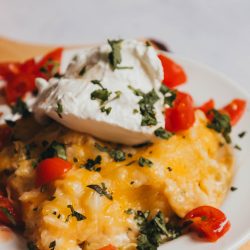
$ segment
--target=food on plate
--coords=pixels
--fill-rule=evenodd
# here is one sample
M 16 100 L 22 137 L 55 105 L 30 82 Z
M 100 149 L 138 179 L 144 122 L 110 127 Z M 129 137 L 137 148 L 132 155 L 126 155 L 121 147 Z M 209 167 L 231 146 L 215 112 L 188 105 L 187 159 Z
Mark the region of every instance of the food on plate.
M 216 109 L 213 99 L 197 108 L 191 95 L 175 88 L 186 82 L 188 77 L 182 67 L 147 43 L 128 40 L 109 40 L 105 44 L 92 48 L 84 49 L 71 59 L 65 72 L 59 71 L 61 57 L 63 60 L 62 47 L 56 50 L 39 60 L 31 59 L 24 63 L 8 63 L 0 64 L 0 76 L 4 83 L 4 91 L 7 104 L 4 110 L 5 123 L 0 129 L 0 181 L 0 223 L 18 230 L 27 240 L 27 249 L 52 250 L 75 250 L 156 249 L 160 244 L 175 239 L 192 229 L 208 241 L 216 241 L 230 229 L 230 223 L 224 213 L 218 209 L 222 203 L 230 187 L 233 171 L 234 159 L 230 136 L 231 126 L 237 124 L 244 112 L 247 103 L 243 100 L 236 99 L 222 109 Z M 20 78 L 24 87 L 18 88 Z M 11 86 L 15 86 L 14 92 Z

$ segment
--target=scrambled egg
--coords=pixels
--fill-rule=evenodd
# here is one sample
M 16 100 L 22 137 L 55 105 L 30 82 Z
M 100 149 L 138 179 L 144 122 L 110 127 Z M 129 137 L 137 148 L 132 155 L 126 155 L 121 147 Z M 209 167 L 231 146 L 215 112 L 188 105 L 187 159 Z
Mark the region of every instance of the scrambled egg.
M 181 218 L 192 209 L 205 204 L 218 207 L 224 199 L 231 181 L 233 160 L 231 149 L 225 142 L 221 135 L 206 127 L 207 121 L 203 113 L 197 110 L 195 125 L 187 131 L 174 135 L 169 140 L 158 139 L 151 144 L 143 147 L 120 147 L 126 154 L 126 160 L 117 162 L 106 152 L 102 152 L 96 147 L 96 143 L 102 146 L 115 147 L 115 145 L 102 142 L 88 135 L 71 131 L 54 123 L 44 128 L 29 120 L 24 122 L 15 128 L 15 137 L 19 140 L 1 152 L 0 172 L 9 175 L 7 183 L 10 196 L 20 204 L 26 228 L 25 236 L 29 240 L 34 242 L 40 250 L 49 250 L 50 243 L 56 241 L 56 249 L 65 250 L 98 249 L 111 243 L 123 249 L 127 247 L 135 248 L 136 238 L 138 234 L 138 227 L 132 215 L 124 212 L 129 209 L 145 211 L 150 209 L 152 216 L 161 210 L 168 221 L 175 213 Z M 42 188 L 36 188 L 35 183 L 36 172 L 35 164 L 41 153 L 47 145 L 46 141 L 50 142 L 54 140 L 58 141 L 66 145 L 67 160 L 74 165 L 63 177 Z M 82 166 L 90 159 L 94 159 L 99 155 L 101 156 L 100 171 L 90 171 Z M 104 184 L 112 199 L 100 194 L 87 186 Z M 87 218 L 79 221 L 72 214 L 71 208 Z M 151 161 L 143 167 L 137 163 L 140 156 Z M 29 155 L 27 158 L 27 143 L 29 143 Z

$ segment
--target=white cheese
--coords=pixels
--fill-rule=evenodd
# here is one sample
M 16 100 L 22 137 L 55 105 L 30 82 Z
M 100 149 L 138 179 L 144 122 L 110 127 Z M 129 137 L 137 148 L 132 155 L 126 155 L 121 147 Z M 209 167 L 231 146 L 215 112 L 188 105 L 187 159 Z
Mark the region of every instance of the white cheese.
M 159 91 L 163 77 L 163 71 L 161 63 L 154 48 L 137 41 L 124 40 L 121 44 L 121 54 L 122 60 L 119 66 L 124 67 L 131 67 L 127 69 L 118 69 L 112 70 L 109 62 L 108 55 L 111 51 L 111 47 L 108 43 L 94 48 L 84 50 L 78 55 L 76 59 L 72 60 L 64 76 L 60 79 L 52 79 L 48 82 L 41 79 L 37 79 L 40 94 L 33 110 L 38 121 L 42 121 L 47 116 L 74 130 L 87 133 L 104 140 L 126 144 L 130 145 L 142 143 L 153 138 L 155 129 L 165 126 L 163 111 L 163 99 Z M 157 121 L 157 125 L 153 126 L 141 126 L 142 117 L 138 102 L 143 98 L 137 95 L 128 87 L 129 85 L 146 93 L 153 89 L 157 92 L 159 99 L 154 105 L 154 110 Z M 91 100 L 91 93 L 96 90 L 100 90 L 102 88 L 90 81 L 99 80 L 104 88 L 112 93 L 104 105 L 106 108 L 111 107 L 111 111 L 108 115 L 100 109 L 100 100 Z M 58 103 L 62 105 L 63 110 L 60 117 L 57 112 Z M 116 90 L 121 92 L 120 97 L 116 99 Z M 85 67 L 85 72 L 82 76 L 78 73 Z

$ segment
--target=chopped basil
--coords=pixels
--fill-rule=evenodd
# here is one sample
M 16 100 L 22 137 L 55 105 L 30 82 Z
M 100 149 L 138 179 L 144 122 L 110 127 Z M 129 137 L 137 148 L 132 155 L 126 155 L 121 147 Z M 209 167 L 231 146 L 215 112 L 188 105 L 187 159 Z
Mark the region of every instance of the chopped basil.
M 100 169 L 102 168 L 98 167 L 95 166 L 101 164 L 102 157 L 99 154 L 94 160 L 92 159 L 88 159 L 86 163 L 87 164 L 83 164 L 79 167 L 83 168 L 88 169 L 86 170 L 99 172 L 102 170 Z
M 72 205 L 68 205 L 67 208 L 69 208 L 71 211 L 71 215 L 70 216 L 74 217 L 78 220 L 76 221 L 81 221 L 87 219 L 85 218 L 87 217 L 82 214 L 74 210 L 73 206 Z
M 109 155 L 117 162 L 123 161 L 126 160 L 126 156 L 125 152 L 121 151 L 123 150 L 115 149 L 117 150 L 113 149 L 111 151 L 110 149 Z
M 139 234 L 137 238 L 137 249 L 140 250 L 156 250 L 159 245 L 160 244 L 168 240 L 172 240 L 177 238 L 178 237 L 182 234 L 182 230 L 180 227 L 171 225 L 170 223 L 166 224 L 164 220 L 164 216 L 162 212 L 160 210 L 150 221 L 149 218 L 149 211 L 144 212 L 140 211 L 136 211 L 135 214 L 134 218 L 136 221 L 139 228 Z
M 139 112 L 137 109 L 133 109 L 133 114 L 135 114 Z
M 111 95 L 111 91 L 110 93 L 105 87 L 104 89 L 96 90 L 91 93 L 91 99 L 94 100 L 98 100 L 96 99 L 100 100 L 101 105 L 102 104 L 107 101 L 110 95 Z
M 16 224 L 15 218 L 14 217 L 11 211 L 5 207 L 1 207 L 0 205 L 0 210 L 7 218 L 11 223 L 11 224 L 15 226 Z
M 96 142 L 94 146 L 100 151 L 103 152 L 109 152 L 109 149 L 105 146 L 103 146 L 97 143 Z
M 95 143 L 95 146 L 99 151 L 108 153 L 110 156 L 111 157 L 117 162 L 123 161 L 126 160 L 126 156 L 125 152 L 121 151 L 123 150 L 117 149 L 109 149 L 108 147 L 100 145 L 101 144 Z
M 159 128 L 154 131 L 155 136 L 159 137 L 163 139 L 168 139 L 173 136 L 173 133 L 170 132 L 166 130 L 161 127 Z
M 11 120 L 5 120 L 5 122 L 8 126 L 12 128 L 13 127 L 16 125 L 16 122 Z
M 134 210 L 130 208 L 124 211 L 125 213 L 130 215 L 133 214 L 134 214 Z
M 176 98 L 176 90 L 172 90 L 170 89 L 166 86 L 162 84 L 159 91 L 163 94 L 164 98 L 164 104 L 166 104 L 170 106 L 171 108 L 173 105 L 173 103 Z
M 97 80 L 92 80 L 91 83 L 92 83 L 99 86 L 103 89 L 104 89 L 104 88 L 101 83 L 101 81 Z
M 52 241 L 51 243 L 50 241 L 49 248 L 51 250 L 55 250 L 56 246 L 56 241 Z
M 12 106 L 11 105 L 12 114 L 19 114 L 23 117 L 25 118 L 29 116 L 31 114 L 26 103 L 20 98 L 18 98 L 16 104 Z
M 241 138 L 243 138 L 245 136 L 247 132 L 245 131 L 242 132 L 237 135 Z
M 49 158 L 57 157 L 61 158 L 65 160 L 67 160 L 65 144 L 55 141 L 53 141 L 48 147 L 45 151 L 42 152 L 40 156 L 40 160 L 46 159 Z
M 108 42 L 111 47 L 111 51 L 108 56 L 109 62 L 112 69 L 113 70 L 117 69 L 118 64 L 120 64 L 122 60 L 121 55 L 121 44 L 123 40 L 119 39 L 121 40 L 108 40 Z
M 240 151 L 243 149 L 238 145 L 237 144 L 233 147 L 236 149 Z
M 142 92 L 142 91 L 138 89 L 134 89 L 133 87 L 129 85 L 128 88 L 129 88 L 133 91 L 136 96 L 141 96 L 142 98 L 138 103 L 140 108 L 140 112 L 142 116 L 141 126 L 149 126 L 156 125 L 157 123 L 157 122 L 154 109 L 154 104 L 160 99 L 154 89 L 147 93 L 146 94 Z
M 207 127 L 216 131 L 217 132 L 222 134 L 222 135 L 225 139 L 227 143 L 231 143 L 230 133 L 231 131 L 230 119 L 228 115 L 220 113 L 220 112 L 214 109 L 208 112 L 213 114 L 213 118 L 211 122 L 209 123 L 208 123 Z
M 83 76 L 85 74 L 86 70 L 86 66 L 82 67 L 83 68 L 79 71 L 78 75 L 80 76 Z
M 105 112 L 108 116 L 111 111 L 113 109 L 110 107 L 107 108 L 103 106 L 103 107 L 100 108 L 101 112 L 103 112 L 104 113 Z
M 167 167 L 167 168 L 170 173 L 173 169 L 171 167 Z
M 230 189 L 232 192 L 237 190 L 239 188 L 232 186 Z
M 138 161 L 139 166 L 143 167 L 146 166 L 151 167 L 153 164 L 153 162 L 148 159 L 144 158 L 145 157 L 140 157 Z
M 38 250 L 38 248 L 35 244 L 34 242 L 30 241 L 27 243 L 27 246 L 28 250 Z
M 95 184 L 86 186 L 91 189 L 92 189 L 96 192 L 101 196 L 104 196 L 110 200 L 113 200 L 112 193 L 110 193 L 107 189 L 107 188 L 104 183 L 101 183 L 101 185 L 97 185 Z
M 61 100 L 60 99 L 57 103 L 56 112 L 60 118 L 62 118 L 63 108 Z
M 126 166 L 129 166 L 135 163 L 137 161 L 134 160 L 126 164 Z

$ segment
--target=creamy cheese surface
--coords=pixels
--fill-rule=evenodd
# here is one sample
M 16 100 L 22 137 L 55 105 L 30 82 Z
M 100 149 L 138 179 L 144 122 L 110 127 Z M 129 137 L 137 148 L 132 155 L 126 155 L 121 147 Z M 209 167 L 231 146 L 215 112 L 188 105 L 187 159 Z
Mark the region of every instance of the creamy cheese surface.
M 45 117 L 49 117 L 74 130 L 91 134 L 101 139 L 130 145 L 142 143 L 154 137 L 154 132 L 157 128 L 165 126 L 163 110 L 163 98 L 159 90 L 163 76 L 163 71 L 161 63 L 154 48 L 141 42 L 129 40 L 125 40 L 120 43 L 120 49 L 121 61 L 117 69 L 112 69 L 110 62 L 110 54 L 113 51 L 109 43 L 104 44 L 100 46 L 84 50 L 75 57 L 69 65 L 63 77 L 59 79 L 52 79 L 48 82 L 42 79 L 37 79 L 37 83 L 40 93 L 38 99 L 33 108 L 37 120 L 43 122 Z M 153 112 L 157 122 L 153 125 L 142 125 L 143 114 L 138 103 L 144 98 L 135 94 L 135 89 L 139 89 L 142 93 L 146 94 L 153 90 L 159 98 L 153 105 Z M 96 91 L 102 95 L 104 92 L 109 94 L 107 100 L 103 101 L 95 96 Z

